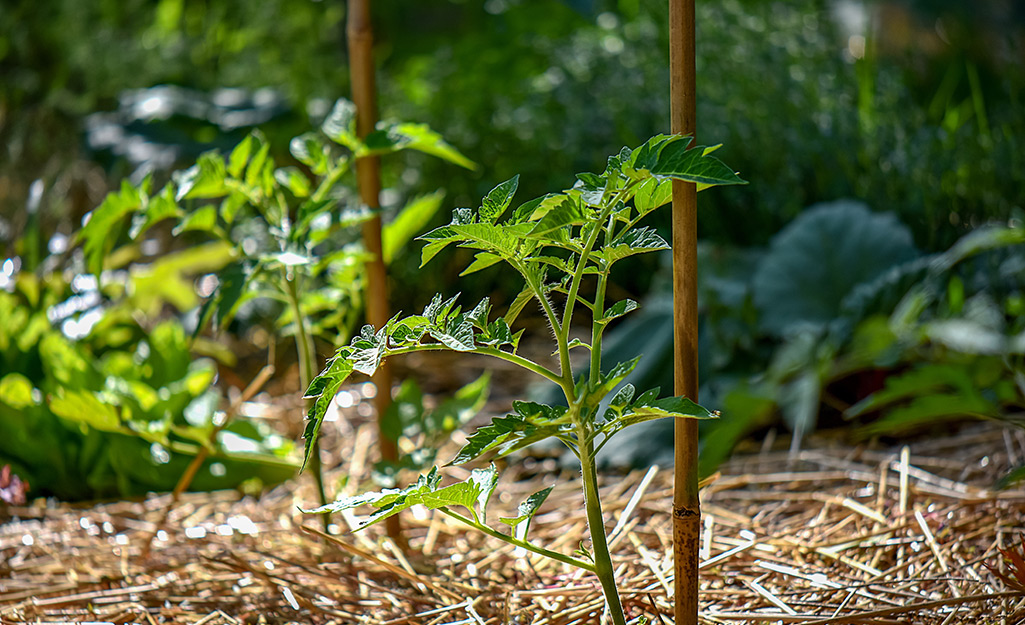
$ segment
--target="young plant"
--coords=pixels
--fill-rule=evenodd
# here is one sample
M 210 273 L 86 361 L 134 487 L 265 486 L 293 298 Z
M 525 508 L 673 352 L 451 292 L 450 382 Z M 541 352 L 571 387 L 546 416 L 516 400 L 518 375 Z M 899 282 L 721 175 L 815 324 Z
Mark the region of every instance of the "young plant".
M 475 431 L 450 464 L 461 464 L 493 451 L 502 456 L 549 437 L 559 439 L 579 460 L 592 552 L 576 556 L 552 551 L 526 540 L 528 525 L 552 488 L 535 493 L 520 505 L 517 517 L 499 519 L 512 530 L 508 534 L 487 525 L 487 505 L 498 479 L 495 467 L 473 470 L 467 481 L 443 486 L 436 466 L 405 490 L 385 490 L 343 499 L 310 512 L 332 512 L 370 504 L 376 508 L 361 529 L 417 504 L 437 509 L 473 528 L 518 547 L 593 572 L 599 578 L 614 624 L 625 624 L 607 543 L 595 467 L 596 453 L 617 433 L 630 425 L 665 417 L 708 419 L 718 416 L 683 397 L 659 398 L 658 388 L 639 393 L 627 383 L 607 402 L 606 398 L 637 365 L 640 357 L 603 368 L 601 342 L 608 323 L 638 307 L 631 299 L 607 304 L 606 292 L 613 264 L 632 255 L 668 249 L 668 243 L 652 229 L 638 225 L 652 211 L 670 200 L 672 178 L 696 183 L 699 189 L 744 182 L 710 153 L 716 148 L 688 147 L 689 138 L 659 134 L 635 150 L 625 148 L 609 160 L 604 174 L 582 173 L 573 189 L 541 197 L 518 206 L 505 221 L 498 221 L 511 205 L 518 176 L 495 187 L 476 209 L 456 208 L 451 223 L 424 235 L 423 264 L 450 244 L 479 251 L 463 275 L 503 262 L 520 275 L 526 284 L 505 315 L 494 318 L 487 298 L 466 312 L 452 299 L 437 294 L 421 315 L 394 318 L 381 328 L 366 326 L 350 345 L 339 348 L 322 373 L 314 379 L 305 396 L 314 400 L 305 433 L 308 462 L 326 411 L 335 394 L 353 371 L 370 375 L 386 357 L 422 351 L 443 350 L 481 354 L 504 360 L 557 384 L 565 395 L 566 406 L 515 401 L 512 412 Z M 519 313 L 530 300 L 537 300 L 550 325 L 560 366 L 555 371 L 517 352 L 522 332 L 511 329 Z M 590 351 L 589 373 L 575 377 L 569 350 L 582 349 Z M 569 336 L 577 312 L 590 319 L 591 334 L 589 343 Z
M 176 173 L 160 191 L 152 194 L 150 177 L 137 186 L 125 183 L 119 193 L 112 193 L 93 213 L 79 235 L 90 271 L 99 276 L 117 238 L 116 228 L 130 216 L 129 238 L 136 241 L 157 223 L 166 219 L 178 220 L 172 234 L 199 233 L 219 242 L 230 251 L 229 259 L 215 275 L 217 286 L 200 311 L 197 335 L 210 321 L 223 326 L 246 300 L 261 297 L 280 303 L 282 311 L 277 321 L 284 333 L 294 336 L 302 388 L 307 387 L 317 368 L 314 332 L 324 335 L 336 345 L 348 339 L 348 332 L 362 306 L 361 292 L 367 255 L 350 234 L 351 227 L 373 216 L 371 211 L 360 205 L 357 194 L 344 183 L 356 158 L 414 149 L 469 168 L 474 165 L 424 124 L 384 123 L 362 140 L 356 136 L 356 106 L 344 99 L 338 101 L 317 132 L 306 133 L 291 140 L 290 153 L 303 169 L 294 166 L 276 167 L 269 145 L 257 132 L 245 137 L 226 158 L 215 150 L 201 155 L 195 166 Z M 383 232 L 385 263 L 431 218 L 441 202 L 439 194 L 412 201 Z M 314 473 L 321 496 L 326 501 L 318 457 L 314 457 Z

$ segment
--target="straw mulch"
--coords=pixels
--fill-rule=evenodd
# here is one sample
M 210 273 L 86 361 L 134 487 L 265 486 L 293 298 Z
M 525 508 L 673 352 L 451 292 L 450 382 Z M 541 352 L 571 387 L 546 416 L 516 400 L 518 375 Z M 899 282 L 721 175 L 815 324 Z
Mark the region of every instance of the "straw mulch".
M 385 537 L 379 525 L 354 535 L 344 530 L 346 519 L 336 518 L 330 537 L 319 532 L 320 518 L 301 514 L 296 507 L 313 501 L 305 478 L 301 484 L 279 487 L 258 500 L 230 492 L 186 495 L 173 506 L 169 495 L 83 507 L 51 504 L 7 509 L 8 519 L 0 528 L 0 622 L 189 623 L 199 625 L 258 623 L 498 624 L 511 623 L 558 625 L 601 622 L 603 602 L 595 579 L 558 563 L 520 555 L 491 538 L 466 533 L 444 514 L 403 514 L 410 549 L 404 553 Z M 1014 565 L 999 550 L 1021 549 L 1020 536 L 1025 529 L 1025 490 L 991 491 L 994 478 L 1025 456 L 1025 436 L 991 425 L 902 448 L 832 448 L 826 443 L 796 454 L 767 450 L 735 458 L 703 492 L 702 623 L 1025 623 L 1025 592 L 1014 588 Z M 604 477 L 603 499 L 624 603 L 631 619 L 672 622 L 671 501 L 671 471 L 654 469 Z M 495 497 L 491 519 L 514 512 L 517 502 L 544 485 L 559 484 L 533 524 L 533 539 L 552 548 L 571 553 L 587 535 L 573 472 L 559 472 L 552 460 L 534 459 L 509 467 Z M 347 474 L 350 493 L 365 473 L 374 436 L 367 425 L 346 435 L 335 480 Z

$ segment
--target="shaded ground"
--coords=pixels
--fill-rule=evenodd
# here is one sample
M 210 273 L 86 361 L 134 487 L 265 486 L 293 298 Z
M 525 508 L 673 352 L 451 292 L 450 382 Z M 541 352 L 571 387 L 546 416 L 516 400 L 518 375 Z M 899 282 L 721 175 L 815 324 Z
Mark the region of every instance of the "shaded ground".
M 305 478 L 300 486 L 285 484 L 257 500 L 231 492 L 186 495 L 172 507 L 169 495 L 92 506 L 38 505 L 6 511 L 17 518 L 0 526 L 0 618 L 1 622 L 222 623 L 526 623 L 558 625 L 600 622 L 603 602 L 595 579 L 559 563 L 518 555 L 493 539 L 465 533 L 445 515 L 403 515 L 411 550 L 406 557 L 375 526 L 359 534 L 339 533 L 327 540 L 316 533 L 320 521 L 296 510 L 314 499 Z M 735 458 L 703 492 L 702 619 L 704 623 L 1004 623 L 1025 622 L 1025 595 L 1008 588 L 986 565 L 1008 570 L 998 549 L 1016 546 L 1025 527 L 1025 490 L 989 491 L 994 479 L 1025 456 L 1025 436 L 987 424 L 946 439 L 917 442 L 906 449 L 836 449 L 822 443 L 793 457 L 771 450 Z M 604 477 L 603 495 L 624 603 L 630 617 L 655 619 L 655 610 L 671 623 L 671 471 L 656 470 Z M 531 529 L 536 542 L 570 553 L 586 535 L 584 515 L 572 473 L 566 471 Z M 533 460 L 506 471 L 492 514 L 511 512 L 526 495 L 556 482 L 551 461 Z M 335 483 L 347 475 L 350 492 L 364 473 L 373 435 L 367 424 L 344 435 Z

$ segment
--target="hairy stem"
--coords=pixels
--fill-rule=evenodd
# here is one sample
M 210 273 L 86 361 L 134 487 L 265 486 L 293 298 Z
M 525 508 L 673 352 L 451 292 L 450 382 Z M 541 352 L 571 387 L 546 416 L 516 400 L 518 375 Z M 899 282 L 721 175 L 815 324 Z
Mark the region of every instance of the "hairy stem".
M 488 535 L 514 546 L 519 547 L 540 555 L 580 568 L 589 572 L 595 573 L 595 566 L 588 562 L 557 552 L 542 548 L 528 542 L 500 532 L 475 520 L 453 511 L 446 507 L 440 507 L 440 511 L 453 518 Z
M 299 297 L 298 277 L 294 271 L 284 270 L 284 279 L 286 295 L 294 317 L 296 327 L 295 340 L 299 365 L 300 385 L 304 393 L 315 375 L 315 346 L 312 338 L 306 328 L 306 319 L 302 312 Z M 327 505 L 328 501 L 324 482 L 318 437 L 310 441 L 313 446 L 310 457 L 310 467 L 314 477 L 319 500 L 322 506 Z M 325 530 L 330 522 L 330 515 L 323 515 L 322 519 Z
M 590 362 L 590 381 L 592 385 L 597 384 L 600 378 L 601 368 L 601 353 L 602 337 L 606 324 L 593 322 L 592 327 Z M 607 271 L 599 274 L 592 312 L 592 318 L 604 316 L 604 301 L 608 277 Z
M 580 460 L 588 528 L 592 543 L 594 562 L 594 571 L 600 581 L 609 611 L 614 625 L 625 625 L 625 617 L 614 575 L 614 570 L 609 551 L 597 482 L 597 476 L 594 460 L 593 441 L 588 438 L 585 429 L 582 425 L 578 427 L 581 447 Z

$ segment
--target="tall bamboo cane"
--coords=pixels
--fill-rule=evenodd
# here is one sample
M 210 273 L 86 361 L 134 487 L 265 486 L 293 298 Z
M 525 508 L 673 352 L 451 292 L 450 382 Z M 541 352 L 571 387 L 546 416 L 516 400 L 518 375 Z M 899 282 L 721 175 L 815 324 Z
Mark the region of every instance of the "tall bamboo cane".
M 675 393 L 698 401 L 698 340 L 696 238 L 696 184 L 673 180 L 672 230 L 674 311 L 674 375 Z M 677 419 L 675 423 L 675 479 L 673 503 L 673 517 L 675 620 L 677 625 L 696 625 L 698 616 L 698 557 L 700 541 L 700 505 L 698 495 L 697 419 Z M 671 107 L 671 127 L 673 133 L 694 135 L 696 131 L 695 38 L 695 15 L 694 0 L 669 0 L 670 37 Z
M 357 134 L 361 139 L 374 130 L 377 120 L 375 73 L 373 57 L 373 34 L 368 0 L 348 0 L 347 34 L 352 92 L 352 98 L 357 110 L 356 124 Z M 362 230 L 363 243 L 372 257 L 367 266 L 366 312 L 368 322 L 378 328 L 383 327 L 390 317 L 388 301 L 387 275 L 382 253 L 382 224 L 380 215 L 376 215 L 364 224 Z M 372 379 L 378 391 L 375 397 L 379 428 L 378 436 L 380 453 L 384 460 L 398 460 L 396 445 L 380 429 L 380 420 L 391 403 L 392 374 L 388 362 L 383 362 Z M 372 210 L 380 209 L 380 159 L 376 156 L 365 156 L 356 161 L 357 178 L 361 201 Z M 398 515 L 385 520 L 388 535 L 402 545 L 401 528 Z

